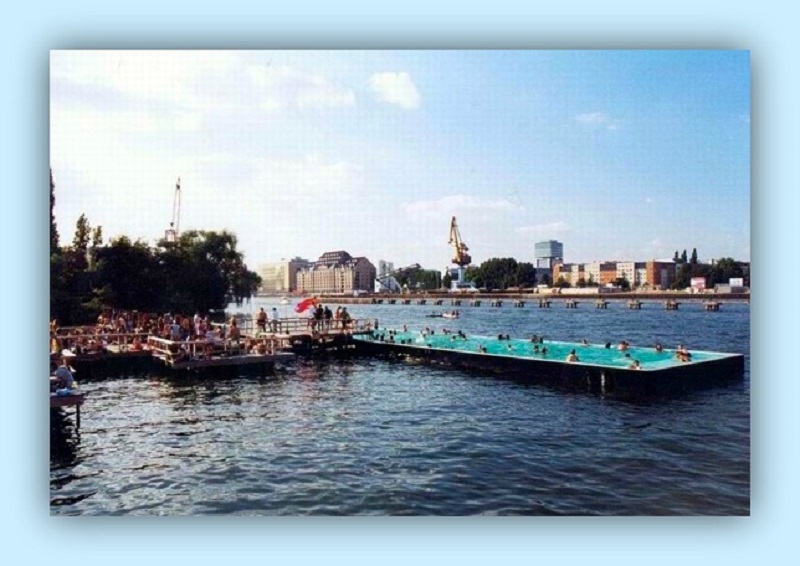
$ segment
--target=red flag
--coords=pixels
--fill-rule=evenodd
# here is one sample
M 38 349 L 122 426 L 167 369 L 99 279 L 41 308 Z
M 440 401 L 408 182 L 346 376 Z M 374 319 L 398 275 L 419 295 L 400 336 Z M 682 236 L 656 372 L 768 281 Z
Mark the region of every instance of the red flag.
M 316 305 L 318 301 L 317 301 L 316 297 L 313 297 L 302 300 L 294 307 L 295 313 L 302 313 L 310 307 Z

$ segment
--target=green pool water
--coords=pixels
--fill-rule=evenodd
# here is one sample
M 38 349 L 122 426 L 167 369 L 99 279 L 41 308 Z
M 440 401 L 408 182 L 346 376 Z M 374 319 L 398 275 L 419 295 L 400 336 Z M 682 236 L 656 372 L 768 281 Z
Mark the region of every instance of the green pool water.
M 403 345 L 469 353 L 542 360 L 546 361 L 563 362 L 574 348 L 579 361 L 570 363 L 619 368 L 627 368 L 637 359 L 644 371 L 662 369 L 728 357 L 731 354 L 690 350 L 692 362 L 682 362 L 676 358 L 674 348 L 665 348 L 660 352 L 653 348 L 637 347 L 631 346 L 625 351 L 620 351 L 615 343 L 608 348 L 603 344 L 584 344 L 556 341 L 547 339 L 538 345 L 539 351 L 535 351 L 537 345 L 526 339 L 500 340 L 496 337 L 469 335 L 465 339 L 453 334 L 442 334 L 424 335 L 419 331 L 396 332 L 390 334 L 388 330 L 383 330 L 372 336 L 359 337 L 363 340 L 376 341 L 391 342 L 390 337 L 393 337 L 393 343 Z M 542 353 L 543 348 L 547 348 L 547 354 Z M 485 347 L 485 352 L 481 351 L 480 346 Z

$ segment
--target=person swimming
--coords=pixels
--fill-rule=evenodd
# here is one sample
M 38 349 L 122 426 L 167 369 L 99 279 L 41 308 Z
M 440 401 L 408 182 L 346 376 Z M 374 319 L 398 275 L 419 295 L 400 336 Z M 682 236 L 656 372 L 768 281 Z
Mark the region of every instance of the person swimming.
M 576 353 L 576 350 L 572 349 L 568 355 L 567 354 L 566 361 L 569 362 L 578 362 L 580 361 Z

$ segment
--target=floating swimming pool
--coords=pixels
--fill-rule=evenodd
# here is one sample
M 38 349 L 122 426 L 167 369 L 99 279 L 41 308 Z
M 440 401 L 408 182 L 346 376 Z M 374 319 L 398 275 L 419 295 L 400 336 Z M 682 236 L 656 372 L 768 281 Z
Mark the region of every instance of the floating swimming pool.
M 574 349 L 579 361 L 570 363 L 615 368 L 627 368 L 637 359 L 643 371 L 663 369 L 682 365 L 686 363 L 678 360 L 673 349 L 664 349 L 660 352 L 655 349 L 629 346 L 625 351 L 619 350 L 617 344 L 607 348 L 601 344 L 586 344 L 546 340 L 542 343 L 534 343 L 529 340 L 517 339 L 500 339 L 493 337 L 475 335 L 464 338 L 456 334 L 436 334 L 424 336 L 421 332 L 396 332 L 380 331 L 370 337 L 365 337 L 366 340 L 452 351 L 551 361 L 563 362 Z M 696 363 L 728 357 L 730 354 L 692 350 L 690 363 Z M 485 348 L 485 352 L 479 348 Z
M 405 359 L 420 359 L 436 364 L 505 372 L 513 371 L 529 380 L 556 383 L 573 387 L 587 387 L 605 392 L 652 393 L 723 383 L 742 379 L 744 370 L 744 356 L 736 354 L 691 350 L 691 361 L 681 361 L 674 350 L 628 346 L 627 350 L 620 350 L 617 345 L 587 344 L 548 340 L 537 343 L 522 339 L 501 339 L 489 336 L 449 334 L 426 334 L 416 331 L 393 331 L 382 329 L 372 334 L 354 338 L 362 349 L 373 354 Z M 578 361 L 566 361 L 573 349 Z M 632 368 L 635 361 L 639 361 L 639 368 Z

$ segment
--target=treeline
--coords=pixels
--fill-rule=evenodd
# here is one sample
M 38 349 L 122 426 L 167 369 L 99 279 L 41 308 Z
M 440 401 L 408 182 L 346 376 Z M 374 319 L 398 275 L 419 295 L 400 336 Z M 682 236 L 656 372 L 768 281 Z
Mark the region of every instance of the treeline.
M 421 290 L 434 290 L 439 289 L 442 285 L 442 275 L 439 271 L 426 269 L 411 269 L 401 271 L 394 276 L 400 286 L 412 290 L 420 289 Z
M 476 266 L 470 266 L 466 271 L 465 275 L 466 279 L 473 282 L 476 287 L 490 289 L 507 289 L 513 287 L 536 287 L 536 270 L 532 263 L 526 262 L 519 262 L 513 258 L 492 258 Z
M 729 257 L 720 258 L 709 263 L 699 263 L 697 250 L 695 247 L 689 257 L 685 248 L 679 256 L 677 249 L 673 258 L 677 265 L 676 276 L 672 289 L 685 289 L 691 285 L 691 279 L 695 277 L 704 277 L 706 281 L 706 288 L 712 288 L 718 284 L 727 284 L 731 278 L 743 278 L 745 286 L 749 286 L 749 273 L 745 271 L 740 263 Z
M 181 234 L 176 242 L 160 241 L 154 246 L 122 236 L 104 244 L 101 227 L 92 228 L 84 214 L 79 217 L 71 246 L 59 246 L 59 236 L 53 212 L 55 201 L 52 171 L 50 181 L 51 201 L 50 260 L 50 317 L 65 325 L 93 322 L 101 311 L 108 308 L 152 312 L 204 313 L 225 308 L 230 301 L 240 303 L 254 294 L 260 284 L 260 276 L 248 270 L 237 247 L 237 236 L 227 231 L 188 231 Z

